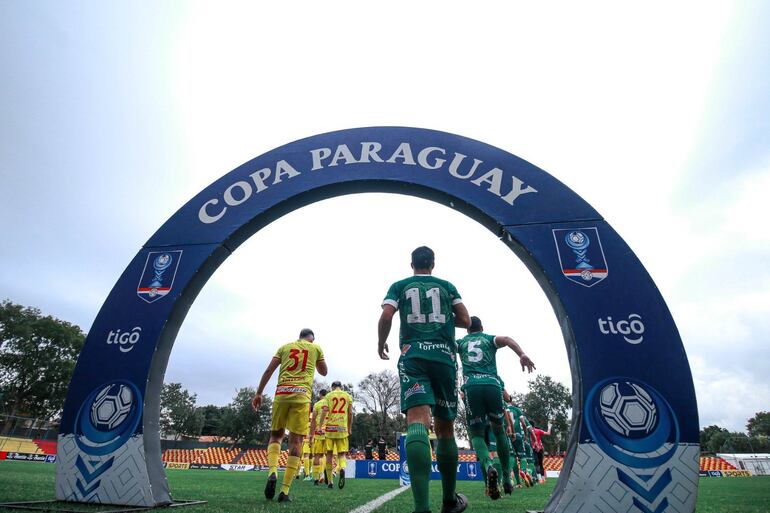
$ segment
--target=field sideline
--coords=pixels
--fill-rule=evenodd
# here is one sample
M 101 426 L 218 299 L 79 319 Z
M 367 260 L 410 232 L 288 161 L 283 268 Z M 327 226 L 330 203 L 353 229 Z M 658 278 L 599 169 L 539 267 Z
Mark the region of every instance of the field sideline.
M 343 490 L 316 487 L 311 483 L 298 481 L 292 486 L 291 495 L 294 500 L 290 505 L 280 505 L 275 502 L 266 502 L 262 494 L 266 474 L 262 472 L 237 472 L 194 470 L 168 470 L 168 477 L 173 496 L 178 499 L 193 499 L 208 500 L 208 505 L 187 507 L 177 511 L 183 512 L 224 513 L 269 512 L 290 511 L 294 513 L 347 513 L 397 488 L 397 482 L 390 480 L 350 479 Z M 770 477 L 746 478 L 701 478 L 697 509 L 698 513 L 767 513 L 770 509 Z M 55 465 L 41 463 L 2 461 L 0 465 L 0 502 L 44 500 L 53 498 Z M 545 485 L 526 490 L 516 490 L 513 496 L 493 502 L 483 495 L 481 482 L 458 482 L 458 490 L 469 497 L 469 512 L 520 512 L 543 509 L 557 480 L 552 479 Z M 404 513 L 412 511 L 411 493 L 407 492 L 397 496 L 377 509 L 377 513 Z M 440 483 L 431 482 L 432 511 L 440 512 Z M 93 507 L 86 506 L 76 508 L 85 511 L 95 511 Z M 20 511 L 1 508 L 0 511 Z

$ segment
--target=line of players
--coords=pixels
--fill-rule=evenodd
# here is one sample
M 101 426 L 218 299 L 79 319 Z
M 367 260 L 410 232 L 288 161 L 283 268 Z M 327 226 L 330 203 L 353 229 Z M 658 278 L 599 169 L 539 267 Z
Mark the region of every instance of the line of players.
M 252 407 L 257 410 L 262 406 L 264 389 L 275 371 L 279 369 L 278 380 L 272 410 L 271 429 L 267 452 L 268 464 L 268 477 L 264 491 L 266 499 L 273 500 L 276 491 L 278 463 L 281 443 L 288 429 L 289 435 L 289 454 L 277 502 L 292 502 L 289 493 L 293 481 L 298 475 L 303 453 L 308 453 L 307 449 L 303 450 L 304 438 L 310 433 L 308 443 L 314 452 L 313 475 L 317 485 L 321 480 L 321 471 L 324 475 L 323 482 L 333 489 L 333 461 L 336 453 L 339 472 L 338 488 L 344 488 L 349 435 L 352 424 L 352 398 L 349 393 L 343 390 L 339 381 L 334 381 L 330 392 L 324 393 L 311 410 L 312 385 L 315 371 L 325 377 L 328 371 L 322 349 L 314 343 L 315 337 L 311 329 L 302 329 L 298 340 L 285 344 L 278 349 L 265 370 L 252 403 Z M 321 456 L 325 453 L 325 461 L 321 467 Z
M 486 494 L 495 501 L 501 497 L 500 486 L 501 479 L 504 493 L 511 494 L 513 490 L 512 474 L 518 487 L 531 486 L 543 480 L 545 472 L 542 468 L 542 447 L 541 436 L 551 434 L 533 427 L 521 409 L 512 403 L 512 397 L 504 388 L 504 383 L 498 374 L 496 358 L 498 349 L 508 347 L 518 355 L 522 369 L 531 371 L 535 368 L 534 364 L 526 355 L 516 341 L 507 336 L 486 335 L 481 320 L 473 315 L 467 328 L 468 335 L 457 341 L 457 350 L 462 370 L 462 384 L 460 396 L 465 406 L 469 437 L 484 472 Z M 498 456 L 493 459 L 490 453 L 494 450 Z M 534 464 L 536 454 L 538 464 Z
M 504 389 L 503 396 L 505 402 L 506 440 L 509 452 L 509 467 L 511 476 L 515 479 L 516 488 L 530 487 L 547 481 L 543 462 L 543 447 L 541 437 L 550 435 L 550 424 L 547 431 L 542 430 L 532 425 L 529 419 L 520 408 L 512 402 L 512 397 Z M 485 437 L 490 453 L 495 452 L 495 457 L 490 459 L 492 465 L 502 476 L 502 468 L 496 442 L 492 437 L 491 427 L 487 425 L 485 431 Z M 488 484 L 485 492 L 494 499 L 499 498 L 499 494 L 489 489 Z
M 504 425 L 503 384 L 497 373 L 496 350 L 507 346 L 518 355 L 522 370 L 533 372 L 535 365 L 511 337 L 484 334 L 479 317 L 470 317 L 456 288 L 449 282 L 432 276 L 435 258 L 431 248 L 422 246 L 412 252 L 412 276 L 391 285 L 382 304 L 382 312 L 378 325 L 378 354 L 382 360 L 389 360 L 387 340 L 395 313 L 400 312 L 399 344 L 401 354 L 398 365 L 401 394 L 401 409 L 407 419 L 406 455 L 416 513 L 429 512 L 430 448 L 428 428 L 434 421 L 437 437 L 435 455 L 442 482 L 442 513 L 461 513 L 467 508 L 467 497 L 456 492 L 456 473 L 458 454 L 454 431 L 458 394 L 456 376 L 458 354 L 461 360 L 463 377 L 462 394 L 465 403 L 471 441 L 483 467 L 487 493 L 492 499 L 500 498 L 499 483 L 501 476 L 505 493 L 512 493 L 511 470 L 512 459 L 508 443 Z M 289 490 L 300 466 L 303 441 L 313 422 L 311 438 L 317 437 L 315 424 L 309 417 L 313 378 L 316 370 L 324 377 L 328 372 L 322 349 L 313 343 L 315 337 L 311 329 L 303 329 L 298 340 L 281 346 L 265 370 L 252 403 L 256 410 L 262 405 L 264 388 L 275 370 L 280 367 L 272 413 L 271 432 L 268 448 L 268 477 L 264 494 L 270 501 L 275 495 L 280 444 L 287 429 L 289 433 L 289 455 L 278 501 L 289 502 Z M 334 448 L 340 461 L 340 489 L 344 484 L 344 471 L 350 422 L 350 395 L 345 398 L 346 410 L 340 411 L 340 400 L 333 407 L 328 396 L 338 390 L 334 390 L 326 396 L 328 420 L 324 429 L 326 456 L 324 468 L 326 483 L 332 488 L 332 465 Z M 500 472 L 493 466 L 485 434 L 487 424 L 497 444 Z M 455 328 L 467 328 L 468 336 L 455 341 Z M 516 432 L 516 422 L 508 427 Z

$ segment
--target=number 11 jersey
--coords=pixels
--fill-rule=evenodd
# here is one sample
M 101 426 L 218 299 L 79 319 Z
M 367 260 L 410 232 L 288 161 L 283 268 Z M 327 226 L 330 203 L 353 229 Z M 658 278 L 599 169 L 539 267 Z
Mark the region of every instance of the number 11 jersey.
M 280 367 L 274 402 L 286 402 L 309 403 L 311 399 L 313 381 L 317 362 L 324 360 L 323 352 L 319 345 L 300 339 L 293 342 L 285 344 L 278 349 L 274 357 L 280 360 Z
M 390 305 L 399 310 L 400 320 L 400 341 L 401 359 L 420 358 L 448 364 L 454 366 L 456 349 L 455 342 L 455 325 L 453 306 L 462 302 L 462 298 L 453 284 L 430 275 L 415 275 L 391 284 L 382 305 Z

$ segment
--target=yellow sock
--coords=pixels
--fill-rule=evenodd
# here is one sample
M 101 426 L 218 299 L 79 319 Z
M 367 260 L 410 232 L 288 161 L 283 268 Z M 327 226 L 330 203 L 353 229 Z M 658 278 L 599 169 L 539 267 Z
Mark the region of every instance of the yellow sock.
M 292 456 L 290 455 L 287 460 L 285 472 L 281 489 L 281 491 L 288 496 L 290 487 L 296 475 L 299 468 L 300 462 L 300 458 L 297 456 Z
M 304 458 L 304 465 L 305 475 L 308 476 L 310 475 L 311 465 L 312 459 L 309 455 Z
M 312 476 L 314 480 L 318 480 L 320 477 L 320 464 L 313 464 L 312 469 Z
M 333 468 L 333 463 L 332 459 L 327 458 L 327 462 L 325 467 L 326 473 L 326 483 L 329 484 L 333 482 L 332 476 Z
M 280 443 L 271 443 L 268 445 L 267 454 L 269 470 L 269 474 L 277 473 L 277 470 L 280 453 Z
M 343 456 L 338 456 L 338 469 L 343 470 L 346 468 L 346 458 Z

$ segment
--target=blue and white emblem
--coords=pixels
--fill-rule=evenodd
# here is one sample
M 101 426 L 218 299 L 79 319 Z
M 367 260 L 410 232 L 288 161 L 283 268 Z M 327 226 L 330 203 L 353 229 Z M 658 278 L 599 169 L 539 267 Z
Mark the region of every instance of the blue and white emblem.
M 368 464 L 368 475 L 372 477 L 376 476 L 377 474 L 377 463 L 374 461 L 369 461 Z
M 175 251 L 155 252 L 149 252 L 137 290 L 138 296 L 146 302 L 151 303 L 166 296 L 171 291 L 180 260 L 181 260 L 182 250 L 173 250 Z
M 562 273 L 567 279 L 587 287 L 591 287 L 606 278 L 608 274 L 608 268 L 599 236 L 597 228 L 565 229 L 554 229 L 553 234 Z

